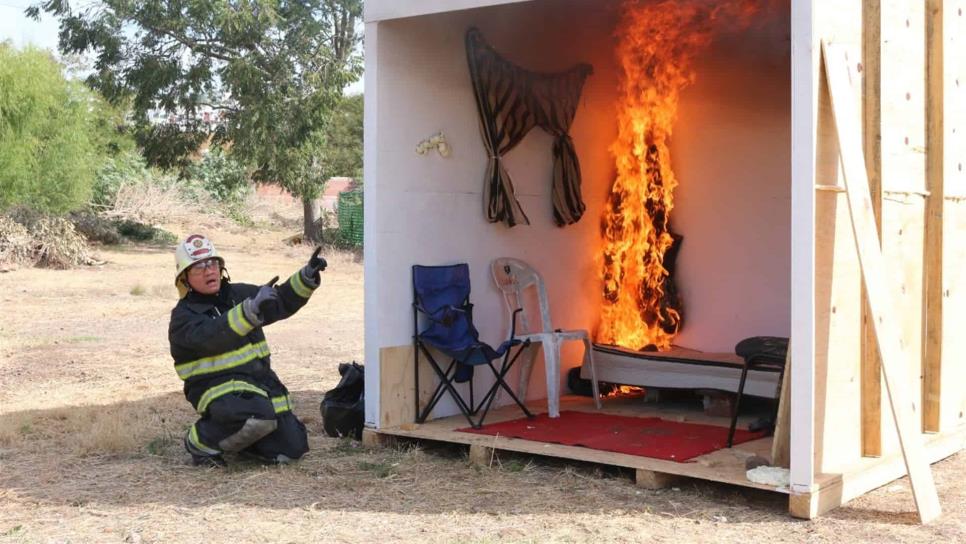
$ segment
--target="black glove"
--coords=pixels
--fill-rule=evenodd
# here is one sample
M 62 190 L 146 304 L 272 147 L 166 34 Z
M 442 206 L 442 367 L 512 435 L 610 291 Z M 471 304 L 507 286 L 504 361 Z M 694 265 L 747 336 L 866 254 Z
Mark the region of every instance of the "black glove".
M 309 260 L 308 265 L 312 269 L 320 272 L 325 270 L 327 266 L 327 262 L 324 258 L 320 256 L 321 246 L 317 246 L 315 250 Z
M 243 302 L 243 310 L 247 319 L 255 326 L 261 326 L 265 321 L 265 315 L 266 311 L 270 311 L 278 305 L 279 295 L 273 285 L 280 279 L 276 276 L 266 284 L 261 286 L 255 295 L 247 299 Z
M 325 270 L 327 266 L 326 260 L 320 256 L 321 246 L 317 246 L 309 260 L 307 265 L 302 270 L 302 274 L 304 278 L 313 282 L 313 286 L 318 286 L 320 282 L 320 272 Z

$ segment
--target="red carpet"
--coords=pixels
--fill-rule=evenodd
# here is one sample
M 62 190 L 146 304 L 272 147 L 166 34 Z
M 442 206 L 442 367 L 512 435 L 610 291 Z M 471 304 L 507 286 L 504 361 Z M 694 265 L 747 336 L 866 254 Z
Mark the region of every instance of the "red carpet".
M 499 423 L 484 425 L 481 429 L 463 428 L 458 431 L 480 434 L 504 436 L 542 442 L 585 447 L 592 449 L 683 462 L 698 456 L 724 448 L 727 442 L 728 428 L 701 424 L 667 421 L 655 417 L 641 418 L 590 412 L 561 411 L 559 418 L 550 418 L 544 413 L 532 419 L 523 418 Z M 764 432 L 753 432 L 737 429 L 733 443 L 738 444 L 762 437 Z

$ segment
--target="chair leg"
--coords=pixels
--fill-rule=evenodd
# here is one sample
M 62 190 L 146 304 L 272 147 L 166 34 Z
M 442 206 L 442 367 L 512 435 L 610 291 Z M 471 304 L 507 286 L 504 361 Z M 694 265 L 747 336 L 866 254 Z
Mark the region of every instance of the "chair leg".
M 585 365 L 589 364 L 591 375 L 592 392 L 594 397 L 596 409 L 601 410 L 602 406 L 597 377 L 593 358 L 592 345 L 588 337 L 583 337 L 584 350 L 585 350 L 582 364 Z
M 513 400 L 521 409 L 528 418 L 534 417 L 517 395 L 513 392 L 505 378 L 511 368 L 521 354 L 530 345 L 528 340 L 517 353 L 510 359 L 510 349 L 505 355 L 499 371 L 490 363 L 488 365 L 494 375 L 495 381 L 482 400 L 480 407 L 484 408 L 483 412 L 476 423 L 481 426 L 500 389 L 508 393 Z
M 558 339 L 554 338 L 544 344 L 544 353 L 546 369 L 546 378 L 548 405 L 548 416 L 552 418 L 559 418 L 559 393 L 560 371 L 560 343 Z
M 478 428 L 478 424 L 474 423 L 471 417 L 472 411 L 455 389 L 452 383 L 453 378 L 448 376 L 451 370 L 455 378 L 455 372 L 456 360 L 452 361 L 445 373 L 439 366 L 439 365 L 423 344 L 418 344 L 418 349 L 421 350 L 440 380 L 440 383 L 432 395 L 430 404 L 420 412 L 418 408 L 418 389 L 417 392 L 417 414 L 416 423 L 424 423 L 431 410 L 442 397 L 443 390 L 448 391 L 460 410 L 469 422 L 471 427 Z
M 417 411 L 416 423 L 424 423 L 431 412 L 447 391 L 447 390 L 442 379 L 433 392 L 427 405 L 421 410 Z M 450 369 L 448 368 L 444 374 L 449 375 Z
M 727 443 L 727 447 L 730 448 L 733 446 L 733 441 L 736 428 L 739 410 L 748 371 L 747 364 L 746 364 L 742 371 L 737 392 L 735 403 L 733 410 L 732 418 Z
M 531 344 L 524 359 L 521 361 L 521 365 L 519 375 L 518 396 L 526 401 L 529 383 L 532 373 L 532 368 L 536 358 L 537 352 L 537 346 Z

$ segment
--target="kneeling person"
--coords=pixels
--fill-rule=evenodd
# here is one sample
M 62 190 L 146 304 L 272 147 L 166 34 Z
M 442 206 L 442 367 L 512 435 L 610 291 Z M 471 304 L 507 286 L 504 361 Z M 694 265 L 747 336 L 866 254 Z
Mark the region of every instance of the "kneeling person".
M 327 266 L 317 247 L 307 265 L 276 287 L 277 278 L 262 286 L 231 282 L 223 260 L 208 239 L 201 235 L 191 235 L 176 247 L 176 283 L 181 299 L 171 313 L 169 340 L 176 371 L 184 383 L 184 394 L 201 417 L 187 430 L 184 443 L 195 465 L 224 466 L 223 452 L 240 452 L 266 462 L 284 463 L 301 457 L 308 449 L 305 427 L 292 412 L 288 391 L 271 368 L 269 350 L 262 328 L 293 315 L 306 303 L 320 283 L 320 273 Z

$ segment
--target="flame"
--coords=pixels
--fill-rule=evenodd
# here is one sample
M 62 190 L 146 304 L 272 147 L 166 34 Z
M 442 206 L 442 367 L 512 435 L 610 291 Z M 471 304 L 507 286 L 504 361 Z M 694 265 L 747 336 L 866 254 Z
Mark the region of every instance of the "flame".
M 621 72 L 617 107 L 618 135 L 610 150 L 615 159 L 617 176 L 612 186 L 601 225 L 603 239 L 603 298 L 602 319 L 597 336 L 597 342 L 638 349 L 651 345 L 659 349 L 668 349 L 681 324 L 680 302 L 676 294 L 667 290 L 669 274 L 663 259 L 675 241 L 670 226 L 674 190 L 678 182 L 672 169 L 669 145 L 681 91 L 694 81 L 693 61 L 711 42 L 713 32 L 720 21 L 739 28 L 748 27 L 760 4 L 753 0 L 732 0 L 712 3 L 694 0 L 626 0 L 622 6 L 622 17 L 616 32 L 618 42 L 616 53 Z
M 632 398 L 641 397 L 646 395 L 646 389 L 638 386 L 624 385 L 617 385 L 608 393 L 601 396 L 606 399 L 627 398 Z

